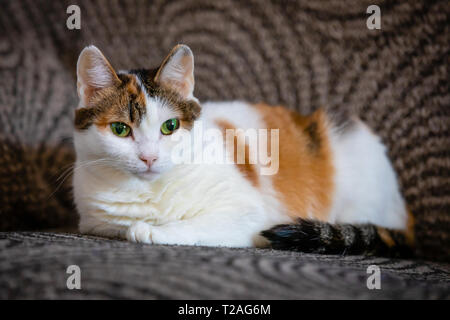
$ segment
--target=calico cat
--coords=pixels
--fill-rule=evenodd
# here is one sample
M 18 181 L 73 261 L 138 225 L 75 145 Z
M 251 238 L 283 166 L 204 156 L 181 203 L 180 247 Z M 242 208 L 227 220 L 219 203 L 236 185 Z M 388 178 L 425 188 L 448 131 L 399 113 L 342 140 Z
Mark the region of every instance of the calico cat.
M 270 245 L 274 248 L 327 253 L 387 253 L 410 248 L 413 244 L 413 220 L 400 193 L 395 174 L 380 140 L 363 122 L 355 118 L 337 121 L 338 117 L 319 110 L 308 116 L 302 116 L 285 108 L 236 101 L 200 103 L 194 96 L 194 58 L 191 50 L 186 45 L 176 45 L 158 68 L 116 72 L 100 51 L 94 46 L 86 47 L 80 54 L 77 66 L 77 85 L 80 101 L 75 113 L 74 142 L 77 156 L 73 184 L 76 207 L 80 216 L 79 228 L 82 233 L 121 238 L 143 243 L 243 247 Z M 226 161 L 207 161 L 198 155 L 206 149 L 215 151 L 209 154 L 222 155 Z M 195 139 L 201 130 L 214 133 L 215 139 Z M 184 154 L 184 162 L 176 161 L 176 155 Z M 256 136 L 258 147 L 251 143 Z

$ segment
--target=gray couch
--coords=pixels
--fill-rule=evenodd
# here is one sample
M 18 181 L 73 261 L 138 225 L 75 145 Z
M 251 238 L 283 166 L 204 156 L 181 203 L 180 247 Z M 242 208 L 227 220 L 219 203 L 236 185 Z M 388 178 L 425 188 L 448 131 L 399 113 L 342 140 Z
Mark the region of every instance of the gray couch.
M 368 30 L 366 9 L 373 1 L 289 1 L 178 0 L 174 1 L 88 1 L 0 0 L 0 253 L 0 298 L 253 298 L 260 299 L 338 298 L 450 298 L 450 239 L 450 99 L 448 75 L 449 60 L 450 8 L 447 1 L 379 1 L 382 23 L 380 30 Z M 201 100 L 240 99 L 285 105 L 306 114 L 322 106 L 359 115 L 383 138 L 397 172 L 403 193 L 415 217 L 417 239 L 416 258 L 412 260 L 377 257 L 316 255 L 269 250 L 138 245 L 122 241 L 83 236 L 76 233 L 77 216 L 72 201 L 70 167 L 74 159 L 71 137 L 74 108 L 77 102 L 75 72 L 76 59 L 82 48 L 90 43 L 98 45 L 116 68 L 155 67 L 175 43 L 186 43 L 193 49 L 196 60 L 196 94 Z M 81 8 L 81 30 L 68 30 L 66 8 L 75 3 Z M 81 268 L 81 290 L 67 290 L 67 266 L 76 264 Z M 368 265 L 381 267 L 381 290 L 369 290 L 366 285 Z

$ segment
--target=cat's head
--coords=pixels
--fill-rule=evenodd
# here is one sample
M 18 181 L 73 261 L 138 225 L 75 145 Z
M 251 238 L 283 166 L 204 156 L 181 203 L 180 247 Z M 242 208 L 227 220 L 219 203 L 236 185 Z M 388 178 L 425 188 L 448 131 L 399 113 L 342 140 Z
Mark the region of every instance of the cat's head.
M 101 52 L 94 46 L 86 47 L 80 54 L 77 65 L 77 86 L 80 102 L 75 114 L 75 132 L 74 137 L 78 160 L 89 162 L 95 161 L 103 166 L 109 166 L 143 178 L 151 178 L 173 167 L 171 152 L 176 143 L 171 139 L 171 135 L 191 129 L 194 121 L 200 114 L 201 108 L 197 99 L 193 96 L 194 86 L 194 61 L 192 51 L 186 45 L 176 45 L 158 68 L 116 72 Z

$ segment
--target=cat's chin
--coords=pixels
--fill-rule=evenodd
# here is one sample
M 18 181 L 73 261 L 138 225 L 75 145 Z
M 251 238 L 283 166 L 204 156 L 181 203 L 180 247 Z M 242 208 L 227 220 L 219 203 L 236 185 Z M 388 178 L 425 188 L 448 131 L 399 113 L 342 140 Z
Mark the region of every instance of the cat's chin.
M 154 180 L 160 176 L 161 174 L 157 172 L 151 171 L 144 171 L 146 172 L 141 172 L 136 174 L 138 178 L 149 181 Z

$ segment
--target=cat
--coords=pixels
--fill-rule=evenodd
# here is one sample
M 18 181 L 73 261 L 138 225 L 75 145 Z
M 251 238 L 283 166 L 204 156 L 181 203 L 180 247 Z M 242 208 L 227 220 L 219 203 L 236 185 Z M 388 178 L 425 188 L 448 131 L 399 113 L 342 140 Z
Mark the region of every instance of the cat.
M 243 247 L 262 247 L 309 252 L 351 254 L 379 254 L 406 251 L 414 245 L 414 221 L 401 195 L 394 170 L 386 154 L 386 148 L 369 127 L 356 117 L 340 118 L 321 109 L 306 117 L 286 108 L 237 101 L 200 103 L 194 95 L 194 56 L 187 45 L 176 45 L 157 69 L 140 69 L 116 72 L 100 50 L 94 46 L 84 48 L 77 62 L 77 91 L 80 98 L 74 121 L 74 140 L 76 159 L 73 182 L 74 200 L 80 217 L 79 230 L 83 233 L 125 239 L 134 242 L 156 244 Z M 199 146 L 223 154 L 226 161 L 187 161 L 198 158 Z M 192 142 L 198 128 L 214 133 L 216 139 L 202 140 L 194 147 Z M 261 143 L 257 149 L 251 146 L 246 131 L 255 133 Z M 184 162 L 175 161 L 175 149 L 188 154 Z M 266 148 L 265 159 L 256 153 Z

